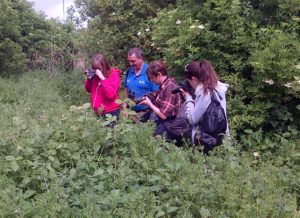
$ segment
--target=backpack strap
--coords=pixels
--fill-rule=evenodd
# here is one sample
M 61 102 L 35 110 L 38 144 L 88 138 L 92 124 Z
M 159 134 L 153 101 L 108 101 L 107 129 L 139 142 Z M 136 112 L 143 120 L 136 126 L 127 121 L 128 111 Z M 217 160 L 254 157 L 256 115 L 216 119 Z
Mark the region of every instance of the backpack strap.
M 212 91 L 210 91 L 211 99 L 212 100 L 217 100 L 215 92 L 216 93 L 217 93 L 218 96 L 220 100 L 223 100 L 223 98 L 219 92 L 215 89 Z

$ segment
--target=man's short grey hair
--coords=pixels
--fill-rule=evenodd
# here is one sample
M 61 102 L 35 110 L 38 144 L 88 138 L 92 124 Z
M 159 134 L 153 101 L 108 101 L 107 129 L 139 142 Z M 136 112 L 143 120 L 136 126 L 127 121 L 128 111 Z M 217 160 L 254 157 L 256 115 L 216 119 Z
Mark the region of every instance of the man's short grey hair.
M 144 53 L 141 49 L 137 48 L 133 48 L 128 51 L 128 56 L 135 55 L 136 55 L 136 57 L 143 59 L 144 59 Z

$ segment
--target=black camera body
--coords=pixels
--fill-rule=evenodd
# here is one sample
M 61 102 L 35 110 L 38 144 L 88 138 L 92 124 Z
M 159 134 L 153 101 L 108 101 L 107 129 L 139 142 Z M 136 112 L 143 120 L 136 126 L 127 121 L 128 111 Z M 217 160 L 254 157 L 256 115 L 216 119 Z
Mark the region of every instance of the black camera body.
M 182 89 L 185 91 L 191 92 L 190 91 L 192 88 L 187 81 L 183 81 L 179 83 L 178 82 L 178 87 L 177 87 L 173 89 L 172 88 L 172 92 L 171 90 L 172 94 L 175 94 L 181 91 L 179 90 Z
M 135 92 L 129 91 L 128 96 L 128 98 L 132 100 L 133 102 L 135 98 Z
M 96 70 L 94 69 L 88 69 L 88 71 L 87 76 L 90 81 L 95 75 L 96 73 Z
M 138 104 L 146 99 L 147 95 L 144 95 L 140 97 L 136 97 L 134 92 L 129 91 L 128 98 L 132 100 L 135 104 Z
M 146 100 L 146 96 L 141 96 L 143 97 L 134 98 L 133 101 L 137 104 L 138 104 L 143 101 Z

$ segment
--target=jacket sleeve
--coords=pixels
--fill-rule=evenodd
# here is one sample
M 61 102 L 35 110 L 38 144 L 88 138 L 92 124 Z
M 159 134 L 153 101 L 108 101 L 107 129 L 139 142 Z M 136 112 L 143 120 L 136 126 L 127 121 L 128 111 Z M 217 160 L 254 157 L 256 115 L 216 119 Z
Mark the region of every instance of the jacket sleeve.
M 185 113 L 189 123 L 192 125 L 196 125 L 200 123 L 202 120 L 203 115 L 205 112 L 207 108 L 210 103 L 211 99 L 209 94 L 206 95 L 197 97 L 194 102 L 191 96 L 188 96 L 186 99 L 186 113 Z
M 88 93 L 91 93 L 92 81 L 88 79 L 86 79 L 85 82 L 85 88 Z
M 101 85 L 103 86 L 103 94 L 106 98 L 111 99 L 115 97 L 117 95 L 121 82 L 119 74 L 115 73 L 113 73 L 107 78 L 101 81 Z

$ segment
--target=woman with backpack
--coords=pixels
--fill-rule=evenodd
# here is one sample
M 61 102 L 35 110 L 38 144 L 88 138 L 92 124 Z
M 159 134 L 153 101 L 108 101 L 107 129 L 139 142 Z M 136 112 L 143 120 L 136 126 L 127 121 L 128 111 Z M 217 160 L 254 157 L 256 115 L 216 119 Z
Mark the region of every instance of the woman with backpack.
M 229 136 L 229 131 L 226 116 L 226 101 L 225 94 L 229 86 L 229 85 L 219 81 L 219 77 L 215 71 L 210 61 L 206 60 L 194 61 L 186 65 L 184 73 L 185 79 L 194 90 L 195 97 L 194 100 L 189 93 L 181 89 L 181 91 L 184 95 L 186 100 L 186 111 L 185 113 L 189 123 L 192 125 L 192 142 L 195 146 L 200 144 L 204 145 L 204 154 L 206 154 L 216 146 L 221 145 L 223 135 L 225 134 Z M 204 130 L 212 128 L 213 133 L 208 133 Z M 212 116 L 213 113 L 217 113 L 219 117 L 217 117 L 219 120 Z M 221 132 L 221 134 L 214 135 L 214 132 Z M 212 114 L 209 110 L 212 109 Z

